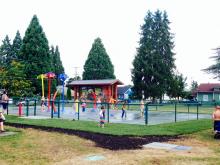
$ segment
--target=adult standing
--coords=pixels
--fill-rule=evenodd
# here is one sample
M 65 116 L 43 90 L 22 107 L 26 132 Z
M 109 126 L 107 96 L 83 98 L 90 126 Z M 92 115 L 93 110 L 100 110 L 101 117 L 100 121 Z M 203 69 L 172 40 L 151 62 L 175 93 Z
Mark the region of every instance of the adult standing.
M 4 91 L 1 99 L 3 110 L 3 115 L 4 113 L 7 109 L 8 103 L 9 97 L 8 99 L 7 93 L 8 92 Z
M 216 132 L 220 130 L 220 106 L 216 106 L 215 111 L 214 111 L 212 116 L 214 123 L 214 131 Z

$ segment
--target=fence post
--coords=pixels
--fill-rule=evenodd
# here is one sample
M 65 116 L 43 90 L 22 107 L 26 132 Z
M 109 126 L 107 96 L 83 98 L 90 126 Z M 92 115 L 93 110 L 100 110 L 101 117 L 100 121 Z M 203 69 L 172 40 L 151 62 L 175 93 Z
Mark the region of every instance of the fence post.
M 50 103 L 51 107 L 50 105 L 51 109 L 51 118 L 53 118 L 53 101 L 50 100 Z
M 188 115 L 189 113 L 189 104 L 187 104 L 188 108 Z
M 35 103 L 34 101 L 34 116 L 36 116 L 36 99 L 34 99 Z
M 29 100 L 27 98 L 26 103 L 27 103 L 26 108 L 26 116 L 29 116 Z
M 58 102 L 58 118 L 60 118 L 60 99 Z
M 77 103 L 78 109 L 78 121 L 80 118 L 80 109 L 79 105 L 81 105 L 81 102 L 78 101 Z
M 144 111 L 145 117 L 145 125 L 148 125 L 148 104 L 146 102 Z
M 177 120 L 177 103 L 175 101 L 175 123 Z
M 198 119 L 198 103 L 197 105 L 197 121 Z
M 107 121 L 109 124 L 109 103 L 107 103 Z

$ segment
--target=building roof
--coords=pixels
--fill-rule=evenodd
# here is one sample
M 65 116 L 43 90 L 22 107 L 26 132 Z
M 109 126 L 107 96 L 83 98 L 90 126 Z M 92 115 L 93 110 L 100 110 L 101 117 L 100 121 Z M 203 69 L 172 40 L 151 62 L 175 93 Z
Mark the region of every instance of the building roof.
M 117 92 L 119 95 L 122 94 L 126 93 L 131 87 L 130 85 L 125 85 L 127 86 L 118 86 L 117 91 Z
M 111 84 L 123 85 L 123 84 L 120 80 L 116 79 L 105 79 L 101 80 L 75 80 L 69 83 L 67 86 L 89 86 L 104 85 L 113 85 Z
M 196 90 L 196 92 L 213 92 L 214 90 L 214 88 L 220 88 L 220 83 L 203 83 L 201 84 L 200 84 Z

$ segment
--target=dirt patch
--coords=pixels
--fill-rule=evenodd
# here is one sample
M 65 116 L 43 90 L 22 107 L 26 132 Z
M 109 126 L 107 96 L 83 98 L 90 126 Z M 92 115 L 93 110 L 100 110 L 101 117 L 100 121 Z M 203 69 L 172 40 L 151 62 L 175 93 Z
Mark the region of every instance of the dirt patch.
M 58 132 L 67 134 L 71 135 L 75 135 L 85 139 L 91 140 L 91 141 L 95 142 L 97 147 L 100 147 L 112 150 L 120 150 L 141 149 L 143 144 L 147 144 L 153 142 L 162 142 L 173 141 L 177 139 L 180 139 L 180 136 L 153 136 L 155 135 L 137 137 L 135 136 L 121 136 L 102 134 L 96 133 L 83 131 L 68 129 L 49 127 L 32 125 L 13 123 L 7 123 L 6 121 L 5 125 L 11 126 L 19 128 L 32 128 L 46 131 L 51 132 Z

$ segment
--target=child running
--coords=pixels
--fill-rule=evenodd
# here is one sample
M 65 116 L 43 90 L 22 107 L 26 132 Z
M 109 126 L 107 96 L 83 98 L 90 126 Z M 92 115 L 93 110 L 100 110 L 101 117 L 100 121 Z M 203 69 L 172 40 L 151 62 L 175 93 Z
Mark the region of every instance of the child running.
M 104 128 L 105 118 L 105 107 L 103 106 L 101 106 L 101 109 L 99 114 L 100 120 L 99 126 L 103 128 Z
M 126 114 L 126 103 L 128 102 L 125 101 L 122 106 L 122 113 L 121 117 L 123 120 L 124 116 L 126 120 L 127 115 Z

